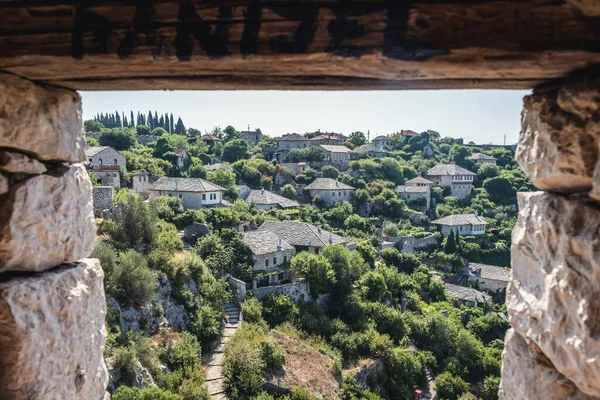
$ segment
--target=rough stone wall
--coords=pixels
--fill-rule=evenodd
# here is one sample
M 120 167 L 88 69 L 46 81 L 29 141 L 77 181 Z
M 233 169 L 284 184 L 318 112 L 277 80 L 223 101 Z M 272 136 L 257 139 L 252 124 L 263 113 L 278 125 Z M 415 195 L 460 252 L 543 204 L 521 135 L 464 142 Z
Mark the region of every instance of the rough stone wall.
M 104 186 L 109 186 L 113 187 L 117 189 L 121 189 L 120 171 L 116 170 L 100 171 L 96 170 L 92 172 L 97 176 L 100 183 Z
M 537 92 L 525 98 L 522 119 L 522 129 L 516 156 L 521 167 L 537 187 L 548 192 L 519 193 L 519 215 L 512 239 L 512 278 L 507 290 L 507 310 L 512 328 L 507 334 L 503 359 L 500 400 L 541 399 L 600 399 L 600 260 L 598 256 L 600 249 L 600 170 L 598 157 L 600 141 L 600 79 L 596 76 L 573 76 L 557 89 Z
M 102 211 L 106 209 L 110 209 L 112 206 L 112 202 L 114 190 L 112 186 L 98 186 L 93 188 L 93 204 L 94 216 L 98 218 L 102 217 Z
M 104 325 L 105 306 L 102 270 L 97 260 L 84 259 L 91 251 L 95 238 L 91 182 L 81 162 L 85 160 L 83 126 L 81 116 L 81 101 L 77 93 L 59 88 L 42 86 L 12 75 L 0 73 L 0 399 L 102 399 L 108 378 L 103 359 L 103 352 L 106 336 Z

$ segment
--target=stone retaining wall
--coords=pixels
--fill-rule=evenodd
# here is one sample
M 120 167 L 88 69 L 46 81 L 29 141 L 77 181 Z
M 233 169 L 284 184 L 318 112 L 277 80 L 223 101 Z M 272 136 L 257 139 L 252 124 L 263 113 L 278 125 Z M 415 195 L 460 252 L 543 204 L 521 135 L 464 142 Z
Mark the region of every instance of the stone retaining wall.
M 294 282 L 288 284 L 273 286 L 268 286 L 259 288 L 252 290 L 255 296 L 260 300 L 272 293 L 279 293 L 283 294 L 288 295 L 297 303 L 310 301 L 310 290 L 308 282 L 304 280 L 300 281 Z
M 109 377 L 102 357 L 106 338 L 103 272 L 98 260 L 84 259 L 94 246 L 95 234 L 91 181 L 83 165 L 85 141 L 81 116 L 81 100 L 78 94 L 69 90 L 39 85 L 16 76 L 0 73 L 0 342 L 0 398 L 17 400 L 34 399 L 102 399 Z
M 102 217 L 103 210 L 110 209 L 112 206 L 112 201 L 114 192 L 114 188 L 111 186 L 98 186 L 93 188 L 93 204 L 94 216 L 98 218 Z

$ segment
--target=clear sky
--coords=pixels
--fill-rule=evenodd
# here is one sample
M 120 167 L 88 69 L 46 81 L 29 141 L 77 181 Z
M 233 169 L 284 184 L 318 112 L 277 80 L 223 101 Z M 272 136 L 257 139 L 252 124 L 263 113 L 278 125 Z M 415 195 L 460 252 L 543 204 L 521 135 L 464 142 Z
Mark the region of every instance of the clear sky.
M 128 118 L 130 109 L 143 111 L 147 116 L 148 110 L 173 113 L 176 119 L 179 115 L 186 126 L 205 131 L 217 126 L 231 125 L 240 130 L 260 128 L 263 133 L 273 137 L 292 132 L 302 133 L 315 130 L 340 132 L 346 134 L 359 130 L 366 133 L 370 130 L 372 138 L 380 134 L 386 134 L 408 129 L 419 132 L 429 129 L 438 130 L 442 136 L 461 137 L 467 142 L 502 144 L 506 133 L 506 144 L 515 143 L 519 133 L 522 98 L 528 91 L 474 90 L 457 90 L 433 91 L 148 91 L 112 92 L 82 92 L 84 119 L 89 119 L 98 112 L 111 113 L 123 110 Z

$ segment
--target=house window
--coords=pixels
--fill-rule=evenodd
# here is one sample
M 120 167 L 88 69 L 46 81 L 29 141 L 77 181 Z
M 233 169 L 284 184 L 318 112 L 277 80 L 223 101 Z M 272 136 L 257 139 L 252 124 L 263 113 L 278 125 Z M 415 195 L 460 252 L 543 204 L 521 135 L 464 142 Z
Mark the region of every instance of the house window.
M 269 265 L 269 259 L 267 259 L 269 258 L 265 259 L 265 267 L 268 267 Z
M 283 261 L 283 263 L 286 263 L 287 261 L 287 256 L 284 256 Z
M 334 193 L 333 191 L 332 196 L 335 197 L 336 195 L 335 191 Z
M 142 178 L 141 175 L 139 178 L 139 182 L 142 182 Z
M 117 165 L 117 160 L 115 157 L 114 162 L 114 164 Z
M 341 190 L 339 193 L 340 198 L 342 195 Z
M 278 280 L 280 281 L 284 279 L 284 273 L 279 273 L 278 276 Z
M 318 256 L 319 252 L 319 248 L 315 248 L 315 254 L 317 254 Z
M 344 190 L 344 196 L 348 195 L 347 194 L 346 190 L 345 192 Z
M 113 173 L 113 177 L 116 178 L 117 176 L 116 172 L 114 175 Z
M 206 200 L 206 194 L 202 194 L 202 200 Z
M 103 163 L 102 159 L 100 157 L 99 161 L 99 165 L 102 165 Z
M 179 199 L 182 199 L 182 195 L 180 194 L 178 195 Z
M 273 265 L 276 265 L 277 263 L 277 257 L 275 257 L 277 256 L 273 257 Z

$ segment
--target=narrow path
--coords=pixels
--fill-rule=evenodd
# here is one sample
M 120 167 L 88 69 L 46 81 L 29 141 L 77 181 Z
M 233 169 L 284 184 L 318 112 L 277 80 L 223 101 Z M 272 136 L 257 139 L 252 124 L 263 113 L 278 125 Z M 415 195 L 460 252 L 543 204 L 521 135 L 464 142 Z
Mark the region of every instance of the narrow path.
M 209 393 L 214 400 L 226 400 L 224 384 L 224 378 L 222 369 L 224 360 L 224 352 L 226 344 L 235 333 L 240 324 L 240 310 L 239 306 L 233 303 L 226 303 L 224 307 L 227 322 L 222 330 L 214 351 L 205 358 L 208 365 L 206 372 L 206 384 Z

